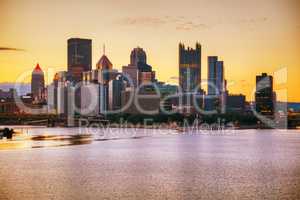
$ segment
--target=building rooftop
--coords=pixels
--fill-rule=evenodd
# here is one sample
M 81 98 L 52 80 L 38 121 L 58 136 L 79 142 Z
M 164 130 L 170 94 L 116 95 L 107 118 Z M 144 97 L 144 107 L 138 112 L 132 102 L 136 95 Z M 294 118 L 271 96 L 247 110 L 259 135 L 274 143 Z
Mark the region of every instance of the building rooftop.
M 96 69 L 105 70 L 112 69 L 112 65 L 113 66 L 109 59 L 108 59 L 106 55 L 103 55 L 98 62 L 96 66 L 98 68 Z

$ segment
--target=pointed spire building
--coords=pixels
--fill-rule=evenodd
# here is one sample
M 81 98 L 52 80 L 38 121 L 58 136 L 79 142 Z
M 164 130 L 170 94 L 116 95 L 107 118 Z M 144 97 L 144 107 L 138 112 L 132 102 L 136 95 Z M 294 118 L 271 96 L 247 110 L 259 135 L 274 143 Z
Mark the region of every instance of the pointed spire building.
M 31 84 L 31 90 L 32 96 L 34 100 L 39 101 L 43 99 L 44 95 L 45 84 L 44 79 L 44 73 L 41 68 L 38 62 L 32 73 Z

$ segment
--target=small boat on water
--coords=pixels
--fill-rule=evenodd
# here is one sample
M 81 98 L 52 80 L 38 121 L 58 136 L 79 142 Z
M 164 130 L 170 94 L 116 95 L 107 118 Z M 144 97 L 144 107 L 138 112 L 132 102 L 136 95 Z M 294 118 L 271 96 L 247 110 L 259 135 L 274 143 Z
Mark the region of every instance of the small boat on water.
M 6 137 L 8 139 L 12 139 L 14 132 L 14 130 L 13 129 L 5 128 L 4 129 L 0 129 L 0 139 L 3 139 L 1 138 Z

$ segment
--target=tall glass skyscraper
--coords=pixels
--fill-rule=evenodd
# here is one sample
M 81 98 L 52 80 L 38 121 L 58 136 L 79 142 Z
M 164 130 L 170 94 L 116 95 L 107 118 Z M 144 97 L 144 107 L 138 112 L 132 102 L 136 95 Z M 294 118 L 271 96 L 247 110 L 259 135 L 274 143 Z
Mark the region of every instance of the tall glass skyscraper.
M 216 56 L 209 56 L 208 59 L 208 79 L 207 77 L 208 83 L 208 95 L 216 95 L 216 87 L 217 73 L 217 69 L 218 57 Z
M 220 95 L 224 92 L 226 91 L 225 85 L 224 74 L 224 62 L 222 61 L 218 61 L 218 57 L 216 56 L 209 56 L 208 59 L 208 95 Z
M 69 39 L 68 40 L 68 72 L 81 71 L 90 71 L 92 68 L 92 40 L 88 39 L 75 38 L 71 38 Z
M 207 76 L 208 84 L 208 89 L 207 93 L 208 95 L 205 102 L 205 106 L 206 110 L 213 110 L 217 109 L 218 112 L 225 112 L 226 99 L 227 93 L 226 82 L 224 76 L 224 63 L 223 61 L 219 61 L 217 56 L 209 56 L 208 59 L 208 78 Z
M 268 115 L 272 116 L 274 113 L 274 105 L 276 101 L 276 95 L 274 91 L 273 90 L 273 77 L 267 74 L 267 73 L 263 73 L 260 75 L 256 76 L 256 90 L 255 95 L 256 107 L 256 111 L 264 115 Z

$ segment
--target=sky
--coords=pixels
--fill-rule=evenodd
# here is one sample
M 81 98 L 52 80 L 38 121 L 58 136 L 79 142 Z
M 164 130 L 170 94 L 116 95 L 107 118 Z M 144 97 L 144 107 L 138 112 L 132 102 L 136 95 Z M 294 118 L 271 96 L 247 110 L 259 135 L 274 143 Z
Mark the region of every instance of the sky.
M 178 43 L 182 42 L 189 46 L 194 47 L 196 42 L 200 42 L 202 46 L 202 80 L 207 79 L 207 56 L 219 56 L 219 59 L 224 61 L 225 69 L 225 77 L 228 82 L 228 90 L 233 94 L 246 94 L 248 100 L 252 100 L 252 95 L 255 88 L 255 76 L 264 72 L 274 75 L 275 81 L 275 87 L 279 100 L 287 100 L 300 103 L 300 80 L 299 76 L 300 72 L 300 0 L 187 0 L 183 1 L 171 0 L 111 0 L 107 1 L 97 0 L 62 0 L 0 0 L 0 83 L 21 81 L 24 74 L 29 74 L 38 62 L 48 76 L 46 82 L 50 82 L 55 71 L 67 70 L 67 39 L 73 37 L 89 38 L 93 40 L 93 69 L 102 54 L 102 45 L 106 46 L 106 54 L 113 64 L 115 69 L 119 69 L 128 64 L 131 50 L 135 47 L 140 46 L 146 51 L 149 64 L 153 66 L 159 80 L 169 83 L 177 84 L 178 70 Z

